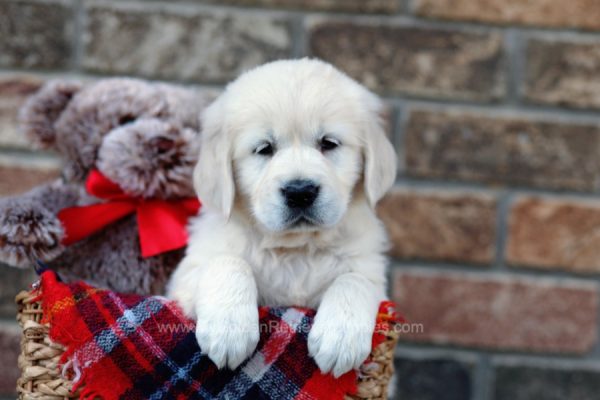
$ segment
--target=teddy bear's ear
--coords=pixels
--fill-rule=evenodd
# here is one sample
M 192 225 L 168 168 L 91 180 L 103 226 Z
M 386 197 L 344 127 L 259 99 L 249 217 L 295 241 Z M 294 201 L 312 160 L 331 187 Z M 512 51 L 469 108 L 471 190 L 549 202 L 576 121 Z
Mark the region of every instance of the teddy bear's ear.
M 22 107 L 19 114 L 19 122 L 23 133 L 38 146 L 44 148 L 52 147 L 55 143 L 56 136 L 55 131 L 54 124 L 76 93 L 81 90 L 82 84 L 76 82 L 60 80 L 53 80 L 42 86 L 39 91 L 28 99 Z

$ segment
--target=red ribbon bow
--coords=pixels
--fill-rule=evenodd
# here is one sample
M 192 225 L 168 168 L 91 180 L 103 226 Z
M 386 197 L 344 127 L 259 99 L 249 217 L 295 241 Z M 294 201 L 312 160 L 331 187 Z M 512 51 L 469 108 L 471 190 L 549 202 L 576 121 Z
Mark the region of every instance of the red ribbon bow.
M 116 184 L 105 177 L 98 170 L 93 170 L 89 175 L 85 185 L 89 194 L 108 201 L 103 203 L 86 206 L 72 207 L 61 210 L 58 214 L 58 218 L 62 223 L 66 234 L 62 242 L 65 245 L 69 245 L 97 232 L 106 226 L 128 215 L 135 212 L 137 217 L 141 254 L 145 258 L 186 246 L 188 237 L 186 228 L 188 217 L 198 214 L 201 204 L 197 198 L 190 198 L 172 200 L 146 199 L 139 197 L 133 197 L 127 194 Z

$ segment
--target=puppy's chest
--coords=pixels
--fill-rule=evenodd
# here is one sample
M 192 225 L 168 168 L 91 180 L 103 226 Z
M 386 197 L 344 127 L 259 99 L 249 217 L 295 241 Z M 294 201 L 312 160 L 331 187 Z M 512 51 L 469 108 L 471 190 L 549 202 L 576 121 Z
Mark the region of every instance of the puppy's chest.
M 259 294 L 259 301 L 261 305 L 278 306 L 298 306 L 316 308 L 321 300 L 323 294 L 338 276 L 349 271 L 349 264 L 342 258 L 326 254 L 317 254 L 309 255 L 301 253 L 281 254 L 267 251 L 255 254 L 251 263 L 253 268 Z

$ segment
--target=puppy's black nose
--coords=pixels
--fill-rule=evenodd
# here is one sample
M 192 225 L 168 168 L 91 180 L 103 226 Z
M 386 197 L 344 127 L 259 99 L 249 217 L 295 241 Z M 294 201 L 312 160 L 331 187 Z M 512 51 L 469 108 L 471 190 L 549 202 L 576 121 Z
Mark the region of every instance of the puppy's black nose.
M 312 181 L 298 179 L 287 182 L 280 190 L 286 201 L 286 205 L 291 208 L 307 208 L 313 204 L 319 193 L 320 187 Z

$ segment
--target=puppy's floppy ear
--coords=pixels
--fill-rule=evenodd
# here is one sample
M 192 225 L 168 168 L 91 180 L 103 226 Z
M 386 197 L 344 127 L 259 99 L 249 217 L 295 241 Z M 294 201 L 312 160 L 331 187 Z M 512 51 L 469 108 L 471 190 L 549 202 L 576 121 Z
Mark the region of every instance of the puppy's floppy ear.
M 232 165 L 231 137 L 225 128 L 223 99 L 216 99 L 203 113 L 201 119 L 202 128 L 199 160 L 194 170 L 194 187 L 201 201 L 208 207 L 221 211 L 226 217 L 230 216 L 233 205 L 235 193 Z
M 369 112 L 367 119 L 365 131 L 364 162 L 364 186 L 367 199 L 370 205 L 374 208 L 377 203 L 393 185 L 395 180 L 397 167 L 396 153 L 386 134 L 383 120 L 384 108 L 381 100 L 368 91 L 367 99 Z

